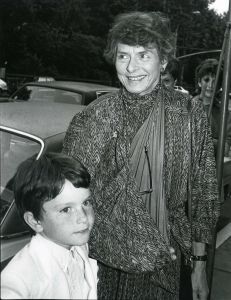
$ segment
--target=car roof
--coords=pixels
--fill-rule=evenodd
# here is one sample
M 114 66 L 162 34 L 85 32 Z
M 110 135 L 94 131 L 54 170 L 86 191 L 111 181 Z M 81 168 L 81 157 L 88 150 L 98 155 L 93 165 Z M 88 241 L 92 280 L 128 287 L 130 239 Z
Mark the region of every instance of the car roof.
M 86 106 L 72 104 L 58 103 L 25 102 L 25 103 L 10 102 L 6 103 L 0 103 L 0 125 L 22 131 L 27 133 L 32 134 L 43 139 L 45 139 L 49 137 L 66 131 L 70 122 L 75 114 L 83 110 Z
M 55 88 L 66 89 L 74 91 L 91 92 L 104 90 L 109 91 L 115 91 L 119 89 L 116 87 L 109 86 L 96 83 L 85 82 L 65 81 L 50 81 L 44 82 L 40 81 L 42 82 L 30 82 L 24 85 L 29 85 L 38 86 Z

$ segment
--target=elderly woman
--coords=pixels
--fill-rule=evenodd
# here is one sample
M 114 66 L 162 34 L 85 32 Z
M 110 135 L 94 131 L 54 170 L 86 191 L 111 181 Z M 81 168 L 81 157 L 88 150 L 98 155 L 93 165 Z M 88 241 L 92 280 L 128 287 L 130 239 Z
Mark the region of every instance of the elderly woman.
M 206 244 L 211 242 L 213 230 L 218 216 L 218 201 L 213 146 L 206 118 L 201 106 L 191 107 L 184 95 L 161 85 L 160 74 L 173 53 L 174 38 L 169 29 L 168 20 L 159 13 L 132 12 L 118 16 L 109 34 L 107 47 L 105 53 L 106 58 L 114 64 L 122 87 L 119 92 L 104 95 L 92 103 L 83 111 L 75 116 L 69 126 L 64 143 L 64 151 L 70 155 L 82 160 L 92 176 L 92 191 L 95 201 L 96 221 L 90 241 L 90 254 L 99 261 L 99 275 L 98 295 L 99 299 L 178 299 L 181 254 L 193 257 L 193 280 L 194 299 L 206 299 L 208 289 L 205 276 Z M 192 217 L 191 223 L 186 208 L 189 194 L 193 203 L 189 205 Z

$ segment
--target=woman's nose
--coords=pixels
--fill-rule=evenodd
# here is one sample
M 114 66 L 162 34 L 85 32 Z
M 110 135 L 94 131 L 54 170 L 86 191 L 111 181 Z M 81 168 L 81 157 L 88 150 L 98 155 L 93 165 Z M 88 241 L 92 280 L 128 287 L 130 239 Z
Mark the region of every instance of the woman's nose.
M 127 71 L 130 73 L 134 72 L 136 70 L 137 66 L 137 62 L 135 58 L 131 57 L 128 63 L 127 67 Z

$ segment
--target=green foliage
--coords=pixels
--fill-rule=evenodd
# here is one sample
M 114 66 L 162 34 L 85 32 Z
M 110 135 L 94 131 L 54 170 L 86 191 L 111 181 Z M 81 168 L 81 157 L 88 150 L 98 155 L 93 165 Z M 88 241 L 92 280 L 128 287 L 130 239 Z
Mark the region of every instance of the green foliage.
M 105 80 L 110 80 L 114 75 L 113 68 L 104 61 L 103 55 L 107 34 L 115 16 L 119 13 L 137 10 L 146 11 L 162 11 L 170 18 L 172 31 L 176 34 L 177 56 L 201 50 L 216 49 L 221 48 L 226 24 L 225 16 L 218 16 L 212 11 L 208 10 L 208 4 L 214 0 L 104 0 L 1 0 L 0 5 L 0 67 L 7 60 L 8 72 L 32 74 L 37 75 L 46 74 L 51 76 Z

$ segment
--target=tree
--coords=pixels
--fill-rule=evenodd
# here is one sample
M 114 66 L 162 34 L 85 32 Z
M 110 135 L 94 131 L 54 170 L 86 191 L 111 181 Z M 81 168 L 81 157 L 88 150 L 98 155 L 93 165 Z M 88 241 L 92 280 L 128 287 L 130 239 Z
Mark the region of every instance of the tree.
M 0 0 L 0 62 L 8 60 L 8 72 L 35 74 L 43 74 L 55 76 L 95 79 L 102 79 L 114 77 L 114 68 L 105 63 L 103 56 L 108 30 L 111 26 L 115 16 L 120 13 L 137 10 L 144 11 L 161 11 L 169 17 L 172 31 L 177 35 L 177 55 L 203 50 L 221 48 L 226 24 L 224 17 L 216 15 L 213 11 L 208 11 L 208 6 L 213 0 L 141 0 L 11 0 Z

